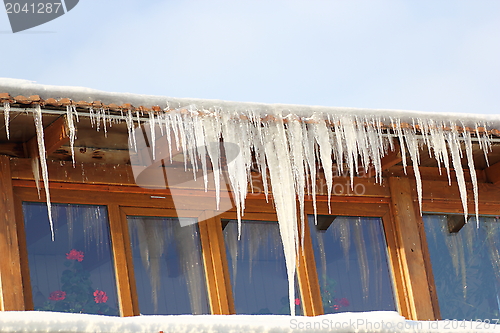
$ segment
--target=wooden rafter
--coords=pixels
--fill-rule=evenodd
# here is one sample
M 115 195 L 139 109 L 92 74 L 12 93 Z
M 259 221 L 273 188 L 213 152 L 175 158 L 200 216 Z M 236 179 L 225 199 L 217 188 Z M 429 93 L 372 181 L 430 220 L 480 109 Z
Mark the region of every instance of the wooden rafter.
M 490 182 L 496 185 L 500 185 L 500 162 L 497 163 L 485 169 L 485 173 L 488 180 Z
M 52 153 L 58 149 L 63 145 L 70 141 L 69 134 L 66 125 L 66 116 L 61 116 L 44 129 L 44 138 L 46 150 L 46 154 L 48 155 Z M 26 144 L 27 155 L 31 158 L 35 158 L 39 156 L 38 151 L 38 147 L 37 136 L 33 136 Z

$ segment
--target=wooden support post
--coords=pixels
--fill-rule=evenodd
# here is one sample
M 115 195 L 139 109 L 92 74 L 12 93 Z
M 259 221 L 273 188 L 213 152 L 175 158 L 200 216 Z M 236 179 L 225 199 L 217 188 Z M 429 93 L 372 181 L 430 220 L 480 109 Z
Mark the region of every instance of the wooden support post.
M 305 215 L 306 223 L 305 227 L 304 244 L 300 244 L 299 253 L 297 260 L 297 276 L 302 299 L 302 308 L 305 316 L 315 316 L 324 314 L 320 288 L 315 265 L 314 254 L 310 235 L 310 231 L 307 225 L 307 215 Z M 330 219 L 333 220 L 334 216 Z
M 14 206 L 14 200 L 9 157 L 5 156 L 0 156 L 0 251 L 0 310 L 5 311 L 21 311 L 25 310 L 24 296 L 21 269 L 19 246 Z
M 135 283 L 132 283 L 133 278 L 131 272 L 132 268 L 131 255 L 128 244 L 130 244 L 127 229 L 126 216 L 120 209 L 118 205 L 108 205 L 108 210 L 112 249 L 114 260 L 114 265 L 120 309 L 120 314 L 122 317 L 139 315 L 139 310 L 137 300 L 133 298 L 133 291 L 135 291 Z
M 200 234 L 203 251 L 204 264 L 207 281 L 209 296 L 212 314 L 235 314 L 234 304 L 229 276 L 229 271 L 227 265 L 226 255 L 223 238 L 221 221 L 219 217 L 207 217 L 215 215 L 204 212 L 198 217 Z
M 420 233 L 424 231 L 419 226 L 421 219 L 416 210 L 413 198 L 413 191 L 409 179 L 405 177 L 390 177 L 389 182 L 392 205 L 392 211 L 394 216 L 395 224 L 400 246 L 400 254 L 402 258 L 403 266 L 402 273 L 404 277 L 409 303 L 410 316 L 412 320 L 434 320 L 436 319 L 429 281 L 426 268 L 429 263 L 425 263 L 423 244 Z

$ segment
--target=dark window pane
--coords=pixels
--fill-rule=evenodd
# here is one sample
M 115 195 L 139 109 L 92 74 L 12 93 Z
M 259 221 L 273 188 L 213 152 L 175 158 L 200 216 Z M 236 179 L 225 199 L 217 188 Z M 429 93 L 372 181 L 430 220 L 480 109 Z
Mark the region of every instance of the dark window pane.
M 440 309 L 442 318 L 463 320 L 471 320 L 491 318 L 498 318 L 500 314 L 500 224 L 498 218 L 481 217 L 478 225 L 475 218 L 471 218 L 469 222 L 465 224 L 465 218 L 461 215 L 423 215 L 424 222 Z
M 46 204 L 24 202 L 23 206 L 31 283 L 35 310 L 114 315 L 119 315 L 115 279 L 111 252 L 107 213 L 106 207 L 102 206 L 58 204 L 53 204 L 52 209 L 55 228 L 55 240 L 52 242 Z
M 340 217 L 319 215 L 315 225 L 314 216 L 309 216 L 311 235 L 323 304 L 325 313 L 348 312 L 383 310 L 396 310 L 387 256 L 386 245 L 381 218 Z
M 242 221 L 241 239 L 238 241 L 238 225 L 236 220 L 225 220 L 223 223 L 227 257 L 232 286 L 236 312 L 238 314 L 290 314 L 288 291 L 288 281 L 283 248 L 280 236 L 278 223 L 265 221 Z M 296 286 L 296 314 L 301 315 L 301 303 Z
M 205 314 L 209 313 L 206 283 L 201 251 L 200 238 L 196 219 L 151 217 L 134 217 L 128 216 L 128 221 L 131 239 L 135 277 L 139 302 L 140 314 Z

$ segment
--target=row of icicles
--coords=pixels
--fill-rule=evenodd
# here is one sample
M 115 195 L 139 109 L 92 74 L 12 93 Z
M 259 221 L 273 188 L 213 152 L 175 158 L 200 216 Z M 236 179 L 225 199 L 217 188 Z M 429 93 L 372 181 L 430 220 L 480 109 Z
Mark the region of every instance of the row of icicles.
M 205 187 L 207 186 L 207 154 L 211 162 L 216 186 L 217 206 L 220 200 L 221 154 L 220 145 L 209 144 L 223 140 L 224 145 L 236 144 L 240 153 L 226 166 L 234 202 L 236 206 L 240 230 L 247 192 L 251 181 L 251 169 L 256 162 L 263 180 L 269 179 L 279 224 L 288 274 L 290 309 L 294 316 L 294 281 L 299 240 L 298 220 L 304 229 L 304 197 L 311 194 L 316 215 L 316 179 L 319 168 L 323 169 L 330 200 L 334 176 L 342 175 L 345 171 L 350 175 L 351 187 L 358 170 L 375 169 L 375 182 L 382 182 L 382 170 L 381 159 L 390 150 L 395 150 L 394 138 L 399 140 L 403 166 L 406 172 L 408 154 L 413 165 L 419 204 L 422 210 L 422 183 L 418 166 L 420 161 L 420 148 L 426 146 L 430 156 L 436 159 L 440 171 L 444 168 L 451 186 L 450 170 L 454 169 L 465 216 L 468 215 L 466 182 L 461 162 L 464 147 L 472 183 L 476 215 L 478 210 L 478 188 L 472 150 L 472 137 L 469 131 L 458 131 L 455 121 L 442 122 L 431 119 L 414 119 L 412 126 L 403 126 L 400 119 L 344 114 L 314 113 L 309 118 L 299 117 L 293 114 L 283 115 L 281 111 L 266 115 L 268 120 L 263 120 L 261 114 L 251 110 L 239 112 L 217 108 L 207 110 L 191 105 L 184 108 L 161 113 L 149 112 L 147 120 L 138 112 L 134 114 L 128 109 L 122 118 L 128 126 L 130 151 L 138 151 L 136 133 L 147 133 L 153 160 L 158 149 L 154 144 L 165 135 L 171 152 L 173 146 L 184 153 L 186 168 L 191 167 L 195 175 L 199 168 L 203 171 Z M 33 113 L 37 136 L 39 157 L 33 165 L 35 180 L 39 179 L 40 168 L 46 194 L 49 218 L 53 238 L 53 228 L 42 118 L 41 106 L 35 106 Z M 78 113 L 75 107 L 67 106 L 66 117 L 71 149 L 74 163 L 74 146 Z M 475 130 L 475 136 L 486 157 L 491 148 L 491 142 L 486 130 L 480 130 L 487 125 L 477 123 Z M 90 109 L 89 117 L 99 131 L 101 122 L 106 130 L 107 121 L 110 126 L 116 119 L 106 118 L 106 110 Z M 9 103 L 4 103 L 4 110 L 6 129 L 9 137 Z M 268 183 L 263 181 L 266 199 L 269 193 Z M 392 135 L 384 127 L 384 122 L 393 128 Z M 144 131 L 136 132 L 135 127 L 141 125 L 141 117 Z M 333 174 L 333 163 L 336 162 L 338 175 Z M 297 219 L 296 207 L 297 202 L 300 214 Z

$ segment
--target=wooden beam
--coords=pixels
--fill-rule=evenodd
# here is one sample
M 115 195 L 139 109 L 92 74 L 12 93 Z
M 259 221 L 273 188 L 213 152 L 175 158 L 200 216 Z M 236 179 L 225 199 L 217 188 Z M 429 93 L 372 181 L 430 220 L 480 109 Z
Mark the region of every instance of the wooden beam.
M 3 311 L 23 311 L 25 309 L 22 274 L 21 273 L 21 266 L 16 218 L 14 207 L 14 198 L 11 178 L 9 157 L 5 156 L 0 156 L 0 253 L 1 257 L 0 264 L 0 309 Z
M 5 142 L 0 144 L 0 155 L 7 155 L 13 157 L 25 157 L 23 145 L 21 143 L 11 142 Z
M 435 320 L 434 306 L 432 300 L 424 256 L 419 225 L 422 221 L 420 215 L 416 214 L 416 209 L 413 198 L 413 190 L 411 184 L 408 178 L 396 177 L 391 177 L 389 180 L 392 202 L 392 209 L 400 245 L 400 254 L 406 264 L 403 269 L 409 301 L 411 320 Z
M 448 178 L 447 174 L 446 169 L 442 167 L 441 171 L 436 167 L 424 167 L 420 166 L 419 169 L 421 176 L 421 180 L 444 181 L 448 182 Z M 408 175 L 414 175 L 413 166 L 406 166 L 406 175 L 402 166 L 393 166 L 386 172 L 385 176 L 392 177 L 405 177 Z M 476 170 L 476 176 L 479 183 L 484 183 L 488 181 L 485 174 L 484 170 Z M 468 169 L 463 170 L 465 181 L 467 182 L 471 182 L 471 177 L 470 173 Z M 450 168 L 450 178 L 453 184 L 457 182 L 456 174 L 454 170 Z
M 381 165 L 382 171 L 388 170 L 388 169 L 402 161 L 400 146 L 398 141 L 394 141 L 394 150 L 389 151 L 382 159 L 381 161 Z
M 63 145 L 69 142 L 70 139 L 68 131 L 66 127 L 66 116 L 61 116 L 44 129 L 44 138 L 46 153 L 48 155 L 52 153 L 58 149 Z M 32 137 L 26 144 L 26 148 L 29 158 L 35 158 L 39 156 L 38 151 L 38 145 L 37 136 Z
M 324 312 L 319 281 L 316 269 L 314 254 L 310 233 L 310 229 L 308 226 L 307 214 L 305 214 L 305 226 L 304 245 L 300 241 L 297 262 L 297 274 L 302 302 L 302 309 L 305 316 L 315 316 L 324 314 Z M 301 231 L 301 226 L 299 221 L 299 234 Z M 335 217 L 331 216 L 332 222 Z
M 107 206 L 108 210 L 109 221 L 114 268 L 115 272 L 120 309 L 120 315 L 123 317 L 139 315 L 138 301 L 134 296 L 133 289 L 135 292 L 135 282 L 133 278 L 133 266 L 131 262 L 130 244 L 129 240 L 126 220 L 126 216 L 120 210 L 118 204 Z
M 205 211 L 198 217 L 201 242 L 202 243 L 204 264 L 207 281 L 210 302 L 212 314 L 232 314 L 236 313 L 234 303 L 228 269 L 221 222 L 220 218 L 214 217 L 214 212 Z
M 496 185 L 500 185 L 500 162 L 497 163 L 485 169 L 485 173 L 488 180 L 490 182 Z

